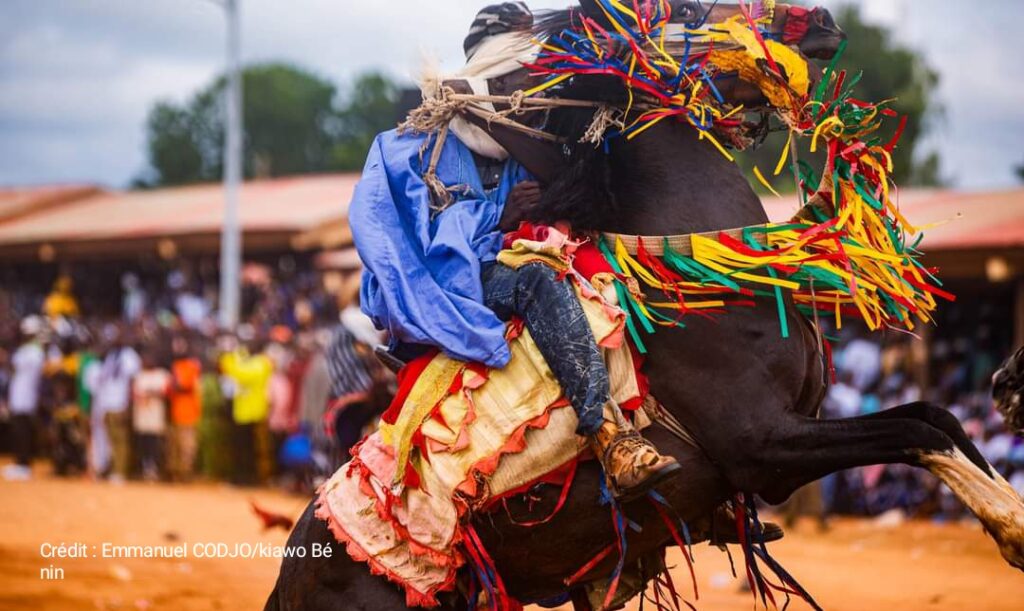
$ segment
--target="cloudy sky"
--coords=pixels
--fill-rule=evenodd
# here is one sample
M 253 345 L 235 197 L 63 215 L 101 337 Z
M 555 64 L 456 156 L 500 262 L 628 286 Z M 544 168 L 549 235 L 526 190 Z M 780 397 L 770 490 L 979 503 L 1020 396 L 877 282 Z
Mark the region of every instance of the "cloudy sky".
M 182 101 L 210 81 L 222 67 L 224 23 L 221 10 L 212 0 L 1 0 L 0 5 L 0 185 L 92 181 L 120 188 L 145 167 L 144 121 L 148 108 L 159 99 Z M 963 188 L 995 188 L 1015 185 L 1013 166 L 1024 161 L 1024 41 L 1018 27 L 1024 17 L 1024 2 L 1017 0 L 866 0 L 861 2 L 871 20 L 899 26 L 908 44 L 923 51 L 942 76 L 940 96 L 946 112 L 928 145 L 941 149 L 945 175 Z M 451 65 L 461 58 L 461 40 L 482 0 L 242 0 L 243 60 L 247 62 L 275 59 L 291 60 L 341 84 L 368 68 L 382 68 L 403 79 L 414 75 L 426 54 Z M 532 7 L 562 7 L 568 0 L 530 0 Z

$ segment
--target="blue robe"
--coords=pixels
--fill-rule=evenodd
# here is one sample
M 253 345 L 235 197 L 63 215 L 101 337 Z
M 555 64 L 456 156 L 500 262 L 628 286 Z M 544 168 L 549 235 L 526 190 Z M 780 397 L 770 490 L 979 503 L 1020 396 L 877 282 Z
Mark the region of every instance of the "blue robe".
M 426 135 L 400 135 L 393 130 L 378 135 L 372 146 L 349 210 L 349 220 L 357 250 L 364 265 L 361 292 L 361 307 L 380 329 L 388 330 L 393 342 L 435 345 L 452 357 L 500 368 L 511 358 L 505 338 L 505 324 L 483 304 L 481 264 L 495 259 L 501 247 L 502 235 L 497 227 L 508 195 L 514 185 L 530 176 L 517 162 L 508 161 L 499 187 L 485 193 L 471 150 L 449 132 L 437 168 L 437 175 L 447 187 L 466 187 L 454 195 L 456 202 L 431 219 L 429 190 L 422 178 L 430 157 L 430 148 L 420 156 Z

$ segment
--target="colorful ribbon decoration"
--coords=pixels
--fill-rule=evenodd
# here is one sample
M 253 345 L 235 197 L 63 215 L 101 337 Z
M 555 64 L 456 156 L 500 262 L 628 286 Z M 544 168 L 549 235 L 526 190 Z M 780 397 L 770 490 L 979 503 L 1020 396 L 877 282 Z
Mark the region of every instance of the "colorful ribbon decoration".
M 672 12 L 666 1 L 595 0 L 613 27 L 610 31 L 588 17 L 578 17 L 575 26 L 547 39 L 533 69 L 552 76 L 538 91 L 554 87 L 575 75 L 602 74 L 618 76 L 630 91 L 631 119 L 622 130 L 605 136 L 633 138 L 660 121 L 671 118 L 689 123 L 731 160 L 725 145 L 744 146 L 743 107 L 729 105 L 715 88 L 714 77 L 738 72 L 741 79 L 758 86 L 771 102 L 774 114 L 790 129 L 789 139 L 773 175 L 783 172 L 793 142 L 799 138 L 809 140 L 811 153 L 823 148 L 828 157 L 820 180 L 806 164 L 799 163 L 798 187 L 806 209 L 792 222 L 747 228 L 739 240 L 723 233 L 716 239 L 692 236 L 693 255 L 678 253 L 665 244 L 664 255 L 654 257 L 641 249 L 633 256 L 620 244 L 598 243 L 617 275 L 620 301 L 630 315 L 629 331 L 642 352 L 641 329 L 649 334 L 658 326 L 682 326 L 684 314 L 752 303 L 750 297 L 770 297 L 777 303 L 782 336 L 789 337 L 785 293 L 804 314 L 825 313 L 841 328 L 844 314 L 860 317 L 870 329 L 900 328 L 912 331 L 918 323 L 931 323 L 937 297 L 952 300 L 933 273 L 920 264 L 920 236 L 901 214 L 892 194 L 892 154 L 907 119 L 901 118 L 892 138 L 884 142 L 877 133 L 885 121 L 898 118 L 885 101 L 875 104 L 854 98 L 853 89 L 860 76 L 849 79 L 835 66 L 844 49 L 844 42 L 814 91 L 810 91 L 806 61 L 763 29 L 773 12 L 762 7 L 756 20 L 741 1 L 742 15 L 706 27 L 703 22 L 688 24 L 681 34 L 682 57 L 672 57 L 667 46 L 681 44 L 666 33 Z M 636 287 L 638 282 L 662 292 L 668 301 L 647 300 Z M 771 188 L 759 169 L 757 179 Z

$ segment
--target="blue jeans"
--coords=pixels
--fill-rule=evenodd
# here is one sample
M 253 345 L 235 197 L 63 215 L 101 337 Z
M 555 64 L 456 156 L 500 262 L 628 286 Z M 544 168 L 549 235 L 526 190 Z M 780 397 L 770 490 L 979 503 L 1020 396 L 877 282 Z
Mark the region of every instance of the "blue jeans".
M 603 421 L 603 408 L 610 398 L 609 378 L 604 362 L 582 308 L 569 280 L 558 280 L 556 271 L 542 263 L 530 263 L 514 269 L 499 263 L 486 263 L 482 272 L 485 305 L 506 322 L 514 315 L 523 320 L 534 341 L 576 412 L 579 422 L 577 433 L 581 435 L 592 435 L 598 431 Z

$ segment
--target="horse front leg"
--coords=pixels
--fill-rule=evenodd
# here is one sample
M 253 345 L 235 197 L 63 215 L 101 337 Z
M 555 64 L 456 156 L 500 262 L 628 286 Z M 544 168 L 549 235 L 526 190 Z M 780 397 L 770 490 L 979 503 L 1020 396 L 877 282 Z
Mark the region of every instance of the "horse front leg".
M 1021 528 L 1022 512 L 1022 501 L 1017 493 L 993 466 L 982 455 L 968 437 L 956 417 L 947 410 L 936 405 L 923 402 L 916 402 L 866 416 L 860 419 L 915 418 L 942 430 L 954 443 L 956 447 L 952 452 L 923 456 L 924 467 L 940 478 L 982 522 L 986 529 L 1000 547 L 1001 554 L 1013 565 L 1024 570 L 1020 556 L 1020 545 L 1024 532 Z M 1008 533 L 1004 537 L 998 533 Z
M 740 471 L 741 479 L 735 482 L 741 490 L 753 490 L 771 503 L 781 502 L 798 488 L 831 473 L 860 466 L 900 463 L 925 468 L 942 480 L 975 515 L 996 542 L 1005 561 L 1024 571 L 1024 503 L 1008 483 L 978 455 L 973 460 L 947 433 L 921 419 L 878 415 L 874 417 L 822 421 L 793 416 L 746 446 L 742 462 L 750 471 Z
M 990 465 L 967 435 L 958 419 L 948 410 L 937 405 L 925 402 L 914 402 L 856 418 L 862 420 L 872 420 L 902 418 L 919 420 L 938 429 L 950 437 L 956 447 L 980 469 L 987 474 L 994 477 L 997 473 L 994 468 Z

